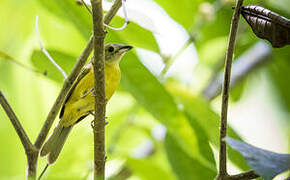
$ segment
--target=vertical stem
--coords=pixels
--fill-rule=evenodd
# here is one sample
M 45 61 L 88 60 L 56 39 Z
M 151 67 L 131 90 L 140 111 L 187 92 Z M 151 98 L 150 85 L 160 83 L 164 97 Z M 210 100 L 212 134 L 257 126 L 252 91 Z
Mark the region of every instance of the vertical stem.
M 169 58 L 165 65 L 165 66 L 162 70 L 160 75 L 163 76 L 164 76 L 175 61 L 186 49 L 193 41 L 192 37 L 191 39 L 190 37 L 185 43 L 178 51 L 176 54 Z
M 231 69 L 233 55 L 236 36 L 237 31 L 238 27 L 238 24 L 240 12 L 241 5 L 242 7 L 243 0 L 237 0 L 235 11 L 233 16 L 231 25 L 229 39 L 228 46 L 225 63 L 225 67 L 224 78 L 222 96 L 221 118 L 220 123 L 220 139 L 219 160 L 219 172 L 217 180 L 218 179 L 224 180 L 228 175 L 227 172 L 226 145 L 225 138 L 226 137 L 227 131 L 227 112 L 228 108 L 229 90 L 230 85 Z
M 37 162 L 38 156 L 38 151 L 37 149 L 31 142 L 25 131 L 17 117 L 12 108 L 0 90 L 0 103 L 10 120 L 21 141 L 25 151 L 27 158 L 28 163 L 27 167 L 27 171 L 26 178 L 27 179 L 31 180 L 36 179 Z
M 93 47 L 93 38 L 91 37 L 86 47 L 79 58 L 78 59 L 71 73 L 65 81 L 61 90 L 53 106 L 50 111 L 44 124 L 41 130 L 40 131 L 38 136 L 34 144 L 37 149 L 40 149 L 45 140 L 52 125 L 62 105 L 65 100 L 66 96 L 80 72 L 82 68 L 85 64 L 87 59 L 91 52 Z
M 106 106 L 105 87 L 104 64 L 104 43 L 105 33 L 103 23 L 103 19 L 102 0 L 91 0 L 93 16 L 93 25 L 94 47 L 94 59 L 93 63 L 94 67 L 94 74 L 95 80 L 94 84 L 95 94 L 95 116 L 93 129 L 94 131 L 94 180 L 104 180 L 105 176 L 105 110 Z
M 27 153 L 27 163 L 28 161 L 27 170 L 27 178 L 25 179 L 30 180 L 35 180 L 36 178 L 37 167 L 38 153 L 40 152 L 36 151 L 31 151 Z

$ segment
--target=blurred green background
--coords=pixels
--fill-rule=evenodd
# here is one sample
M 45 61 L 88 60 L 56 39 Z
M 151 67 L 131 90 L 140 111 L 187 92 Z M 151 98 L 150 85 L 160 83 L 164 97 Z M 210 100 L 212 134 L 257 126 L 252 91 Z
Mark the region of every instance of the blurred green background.
M 151 179 L 213 179 L 216 175 L 216 165 L 220 103 L 220 97 L 209 100 L 202 92 L 213 77 L 217 77 L 221 71 L 227 45 L 227 40 L 234 2 L 227 0 L 184 0 L 177 2 L 173 0 L 127 0 L 127 9 L 131 22 L 125 30 L 121 31 L 108 30 L 106 41 L 134 45 L 135 50 L 126 55 L 121 63 L 122 75 L 121 85 L 107 106 L 107 115 L 109 123 L 106 127 L 107 168 L 106 173 L 108 179 Z M 0 88 L 13 108 L 31 140 L 34 141 L 62 85 L 62 76 L 40 51 L 35 30 L 35 16 L 39 14 L 39 27 L 41 38 L 45 47 L 60 66 L 69 74 L 77 58 L 82 52 L 91 33 L 91 18 L 85 8 L 73 0 L 36 0 L 0 0 Z M 229 111 L 229 136 L 237 139 L 241 138 L 245 141 L 262 148 L 281 153 L 289 153 L 290 149 L 289 117 L 290 107 L 289 83 L 290 79 L 290 46 L 277 49 L 271 48 L 269 42 L 261 42 L 252 32 L 245 20 L 241 19 L 238 33 L 234 59 L 241 57 L 258 42 L 263 44 L 261 51 L 265 51 L 269 58 L 268 62 L 263 62 L 241 81 L 240 80 L 231 93 L 231 99 Z M 92 177 L 93 154 L 93 138 L 90 124 L 91 116 L 74 128 L 56 164 L 50 167 L 44 178 L 49 179 L 88 179 Z M 4 111 L 0 107 L 0 137 L 1 141 L 0 156 L 0 179 L 24 179 L 25 175 L 26 157 L 21 143 Z M 244 3 L 259 4 L 290 18 L 290 0 L 256 0 Z M 241 155 L 229 148 L 230 174 L 250 169 Z M 115 27 L 121 26 L 124 20 L 116 16 L 111 25 Z M 46 165 L 46 158 L 38 160 L 38 173 Z M 111 3 L 104 0 L 104 7 L 109 8 Z M 12 62 L 12 58 L 27 68 L 22 67 Z M 194 37 L 194 42 L 189 38 Z

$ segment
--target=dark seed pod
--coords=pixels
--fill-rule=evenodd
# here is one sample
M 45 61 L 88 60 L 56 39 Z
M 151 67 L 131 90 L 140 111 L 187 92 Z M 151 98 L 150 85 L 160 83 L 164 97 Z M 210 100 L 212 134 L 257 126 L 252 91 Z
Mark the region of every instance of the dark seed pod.
M 250 5 L 242 7 L 241 12 L 242 15 L 251 27 L 254 33 L 260 38 L 265 39 L 271 42 L 272 46 L 276 48 L 279 48 L 290 44 L 290 20 L 271 11 L 260 6 L 254 5 Z

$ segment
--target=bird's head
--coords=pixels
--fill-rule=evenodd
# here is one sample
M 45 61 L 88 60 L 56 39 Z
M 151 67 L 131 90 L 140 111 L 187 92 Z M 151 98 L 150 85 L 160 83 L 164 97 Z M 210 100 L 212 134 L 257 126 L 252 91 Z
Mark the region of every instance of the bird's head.
M 134 47 L 127 45 L 123 45 L 115 43 L 107 43 L 109 44 L 105 44 L 105 62 L 111 63 L 115 63 L 117 62 L 119 63 L 123 55 L 128 51 Z

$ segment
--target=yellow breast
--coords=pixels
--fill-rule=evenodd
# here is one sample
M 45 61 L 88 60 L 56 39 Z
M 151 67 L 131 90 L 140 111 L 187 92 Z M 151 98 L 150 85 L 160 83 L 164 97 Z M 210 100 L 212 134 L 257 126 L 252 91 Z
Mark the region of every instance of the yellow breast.
M 81 80 L 79 82 L 76 86 L 70 98 L 66 103 L 65 105 L 64 114 L 61 120 L 61 122 L 64 126 L 68 126 L 72 125 L 80 118 L 88 114 L 89 111 L 94 111 L 94 99 L 93 92 L 94 82 L 94 78 L 93 67 L 90 67 L 90 72 Z M 105 66 L 105 89 L 106 99 L 109 100 L 115 91 L 118 86 L 120 82 L 121 75 L 119 65 L 118 63 L 107 63 L 106 61 Z

